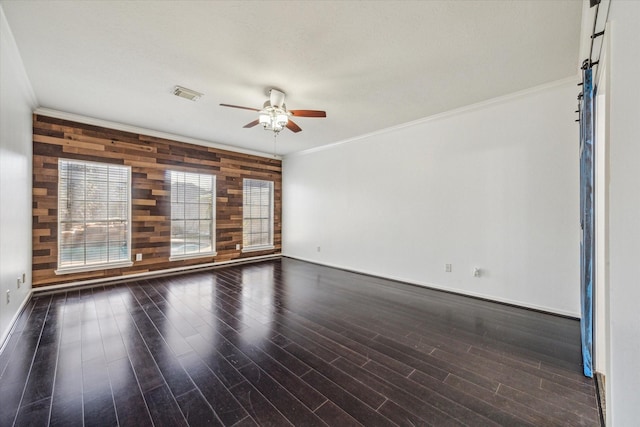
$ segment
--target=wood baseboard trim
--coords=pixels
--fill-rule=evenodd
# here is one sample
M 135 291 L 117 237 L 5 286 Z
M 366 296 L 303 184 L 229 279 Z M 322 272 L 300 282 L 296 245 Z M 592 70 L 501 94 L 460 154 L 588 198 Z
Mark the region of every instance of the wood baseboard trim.
M 2 354 L 6 346 L 14 332 L 16 327 L 17 321 L 22 314 L 27 304 L 31 299 L 33 295 L 33 288 L 27 295 L 19 308 L 9 323 L 9 326 L 6 331 L 0 331 L 0 333 L 4 333 L 0 338 L 0 354 Z
M 600 423 L 602 427 L 606 427 L 606 388 L 605 375 L 599 372 L 595 372 L 595 378 L 596 394 L 599 412 L 600 418 Z
M 170 276 L 187 273 L 215 269 L 235 265 L 252 263 L 281 258 L 281 254 L 274 254 L 247 258 L 242 258 L 223 262 L 202 264 L 175 268 L 122 276 L 67 283 L 59 285 L 41 287 L 32 289 L 32 295 L 37 296 L 46 295 L 78 289 L 85 289 L 94 287 L 124 283 L 137 280 L 142 278 L 147 279 L 162 276 Z
M 400 278 L 388 276 L 381 276 L 363 271 L 326 263 L 311 260 L 304 258 L 283 254 L 282 258 L 289 258 L 310 263 L 340 270 L 395 282 L 442 292 L 450 294 L 462 296 L 479 300 L 490 302 L 540 313 L 573 320 L 579 320 L 581 319 L 573 314 L 556 312 L 542 308 L 518 304 L 518 303 L 485 297 L 475 294 L 466 293 L 458 291 L 446 289 L 435 285 L 431 285 L 427 283 L 421 283 L 404 280 Z

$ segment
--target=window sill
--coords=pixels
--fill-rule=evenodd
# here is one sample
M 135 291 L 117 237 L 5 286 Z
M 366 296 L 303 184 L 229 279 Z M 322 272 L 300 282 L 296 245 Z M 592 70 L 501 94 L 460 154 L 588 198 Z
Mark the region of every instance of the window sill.
M 245 247 L 240 251 L 243 253 L 254 252 L 270 250 L 274 250 L 276 246 L 272 245 L 266 245 L 262 246 L 259 246 Z
M 113 263 L 105 264 L 96 264 L 88 265 L 77 267 L 71 267 L 54 270 L 56 275 L 62 275 L 94 271 L 121 268 L 131 267 L 134 263 L 130 261 L 126 261 L 124 262 Z
M 199 253 L 180 255 L 173 255 L 169 257 L 169 261 L 177 261 L 201 258 L 213 257 L 217 255 L 217 252 L 208 252 L 206 253 Z

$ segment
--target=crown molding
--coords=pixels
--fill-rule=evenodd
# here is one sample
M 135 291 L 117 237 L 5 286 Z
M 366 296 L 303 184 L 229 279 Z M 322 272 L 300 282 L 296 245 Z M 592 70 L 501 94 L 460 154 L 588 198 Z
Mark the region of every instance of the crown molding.
M 34 110 L 34 114 L 97 126 L 128 132 L 186 143 L 214 148 L 229 151 L 257 156 L 261 157 L 281 160 L 282 156 L 275 156 L 272 154 L 251 150 L 241 148 L 223 144 L 184 136 L 160 131 L 153 130 L 136 126 L 119 123 L 93 117 L 85 116 L 53 109 L 39 107 Z
M 346 144 L 361 141 L 372 137 L 386 134 L 406 128 L 412 127 L 460 115 L 509 102 L 534 94 L 542 93 L 568 84 L 575 84 L 579 79 L 578 73 L 577 75 L 554 81 L 516 92 L 487 100 L 465 106 L 430 116 L 372 132 L 351 138 L 297 152 L 288 154 L 283 156 L 284 159 L 310 154 L 334 148 Z

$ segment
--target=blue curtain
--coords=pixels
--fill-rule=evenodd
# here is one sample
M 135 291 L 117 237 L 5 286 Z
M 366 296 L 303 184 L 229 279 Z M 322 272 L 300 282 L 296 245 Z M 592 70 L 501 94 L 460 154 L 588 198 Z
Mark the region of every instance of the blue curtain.
M 580 205 L 582 234 L 581 239 L 581 333 L 583 366 L 584 376 L 593 377 L 592 362 L 593 332 L 593 317 L 594 241 L 594 217 L 593 213 L 594 205 L 594 132 L 595 126 L 594 101 L 595 89 L 593 85 L 592 68 L 583 69 L 583 92 L 580 107 Z

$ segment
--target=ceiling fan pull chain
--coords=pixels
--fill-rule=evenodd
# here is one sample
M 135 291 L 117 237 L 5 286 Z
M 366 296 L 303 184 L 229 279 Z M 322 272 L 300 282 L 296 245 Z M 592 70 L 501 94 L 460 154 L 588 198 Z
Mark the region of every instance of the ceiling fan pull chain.
M 273 152 L 274 158 L 277 158 L 276 147 L 277 138 L 278 132 L 274 132 L 274 154 Z

